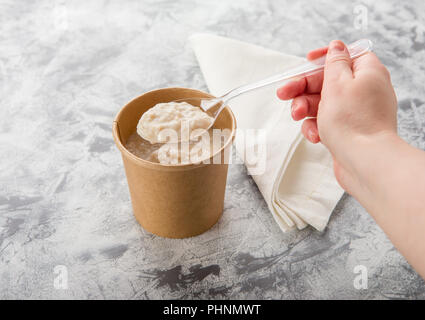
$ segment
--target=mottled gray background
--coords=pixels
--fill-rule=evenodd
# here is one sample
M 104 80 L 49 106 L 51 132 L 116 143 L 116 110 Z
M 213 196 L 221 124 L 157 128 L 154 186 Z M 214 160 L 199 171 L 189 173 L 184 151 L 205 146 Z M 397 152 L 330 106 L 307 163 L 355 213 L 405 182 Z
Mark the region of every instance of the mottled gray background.
M 209 32 L 235 38 L 285 52 L 300 55 L 335 38 L 352 41 L 365 36 L 375 41 L 377 53 L 390 70 L 399 100 L 399 133 L 413 145 L 425 150 L 425 28 L 424 23 L 425 1 L 411 1 L 216 1 L 28 1 L 0 0 L 0 182 L 0 298 L 111 298 L 115 299 L 210 298 L 308 299 L 347 298 L 371 299 L 390 298 L 425 299 L 425 285 L 365 211 L 352 197 L 345 194 L 333 213 L 328 228 L 322 233 L 310 229 L 283 234 L 273 220 L 256 186 L 242 165 L 231 165 L 223 217 L 211 230 L 198 237 L 181 240 L 161 239 L 141 229 L 133 217 L 121 159 L 111 137 L 111 126 L 113 118 L 122 105 L 145 91 L 159 87 L 180 86 L 205 89 L 205 84 L 196 61 L 186 40 L 193 32 Z M 353 267 L 361 264 L 369 268 L 368 290 L 355 290 Z M 57 264 L 68 268 L 69 286 L 68 290 L 56 290 L 53 285 Z M 356 12 L 366 9 L 368 26 L 355 24 Z

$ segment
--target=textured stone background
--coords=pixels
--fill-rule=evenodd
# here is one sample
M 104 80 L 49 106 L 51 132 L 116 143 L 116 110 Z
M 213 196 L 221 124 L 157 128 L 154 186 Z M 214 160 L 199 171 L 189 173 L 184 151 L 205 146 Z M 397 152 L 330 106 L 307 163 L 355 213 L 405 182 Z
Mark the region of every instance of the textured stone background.
M 26 1 L 0 0 L 0 249 L 0 298 L 123 298 L 138 299 L 185 298 L 254 298 L 267 299 L 354 298 L 365 299 L 394 298 L 425 299 L 425 285 L 365 211 L 353 198 L 345 194 L 333 213 L 328 227 L 322 234 L 310 228 L 285 234 L 279 230 L 252 180 L 242 165 L 231 165 L 224 214 L 217 225 L 201 236 L 183 240 L 162 239 L 142 230 L 133 217 L 121 159 L 111 137 L 112 119 L 123 104 L 144 92 L 158 87 L 179 86 L 205 89 L 203 78 L 186 40 L 193 32 L 209 32 L 235 38 L 292 54 L 304 55 L 309 49 L 324 45 L 334 37 L 350 41 L 369 36 L 376 44 L 376 52 L 390 69 L 399 100 L 399 133 L 413 145 L 425 150 L 425 29 L 424 20 L 425 4 L 422 0 L 410 1 L 218 1 Z M 353 268 L 361 263 L 369 269 L 369 289 L 360 291 L 353 287 Z M 69 286 L 68 290 L 56 290 L 53 284 L 57 264 L 68 268 Z M 368 24 L 366 29 L 357 29 L 354 23 L 358 6 L 367 10 Z

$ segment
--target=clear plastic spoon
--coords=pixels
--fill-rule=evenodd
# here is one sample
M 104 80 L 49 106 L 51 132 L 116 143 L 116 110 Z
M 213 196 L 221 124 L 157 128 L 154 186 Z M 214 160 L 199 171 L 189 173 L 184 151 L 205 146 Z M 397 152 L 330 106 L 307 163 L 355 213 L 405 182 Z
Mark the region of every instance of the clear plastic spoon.
M 230 100 L 240 95 L 251 91 L 260 88 L 297 77 L 310 75 L 322 71 L 325 65 L 326 55 L 304 63 L 287 70 L 283 73 L 269 77 L 259 81 L 238 87 L 233 89 L 221 97 L 207 99 L 193 98 L 188 98 L 175 101 L 178 102 L 187 102 L 200 107 L 214 119 L 214 121 L 210 126 L 211 128 L 220 113 L 225 107 Z M 347 46 L 351 58 L 354 59 L 372 50 L 372 42 L 367 39 L 361 39 Z

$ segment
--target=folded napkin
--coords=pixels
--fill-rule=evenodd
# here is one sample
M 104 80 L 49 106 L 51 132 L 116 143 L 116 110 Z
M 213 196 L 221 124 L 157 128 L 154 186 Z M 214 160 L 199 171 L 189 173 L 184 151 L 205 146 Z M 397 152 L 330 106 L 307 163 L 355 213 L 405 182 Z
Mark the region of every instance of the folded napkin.
M 250 161 L 243 160 L 264 198 L 275 220 L 284 232 L 296 226 L 299 230 L 309 225 L 321 231 L 325 228 L 333 210 L 343 193 L 334 176 L 331 156 L 325 147 L 320 144 L 313 145 L 302 137 L 300 124 L 291 119 L 290 102 L 280 101 L 276 96 L 276 85 L 241 96 L 230 101 L 229 105 L 236 117 L 238 131 L 235 142 L 236 151 L 241 155 L 245 155 L 248 149 L 254 148 L 265 161 L 258 161 L 252 165 Z M 223 95 L 233 88 L 282 72 L 289 67 L 301 63 L 304 59 L 274 51 L 250 44 L 209 34 L 194 34 L 189 40 L 197 58 L 209 90 L 215 96 Z M 259 139 L 247 139 L 248 132 L 254 129 L 263 129 L 263 140 Z M 258 162 L 262 167 L 258 168 Z

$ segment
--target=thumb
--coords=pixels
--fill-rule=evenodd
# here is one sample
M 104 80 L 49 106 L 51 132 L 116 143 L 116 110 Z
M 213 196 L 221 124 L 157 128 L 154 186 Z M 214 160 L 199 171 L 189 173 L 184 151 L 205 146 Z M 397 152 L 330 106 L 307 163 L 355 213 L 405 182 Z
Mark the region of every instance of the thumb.
M 325 82 L 334 81 L 338 81 L 346 79 L 353 79 L 352 65 L 352 61 L 349 54 L 348 50 L 343 42 L 339 40 L 332 40 L 329 45 L 326 60 L 324 72 L 324 78 Z

